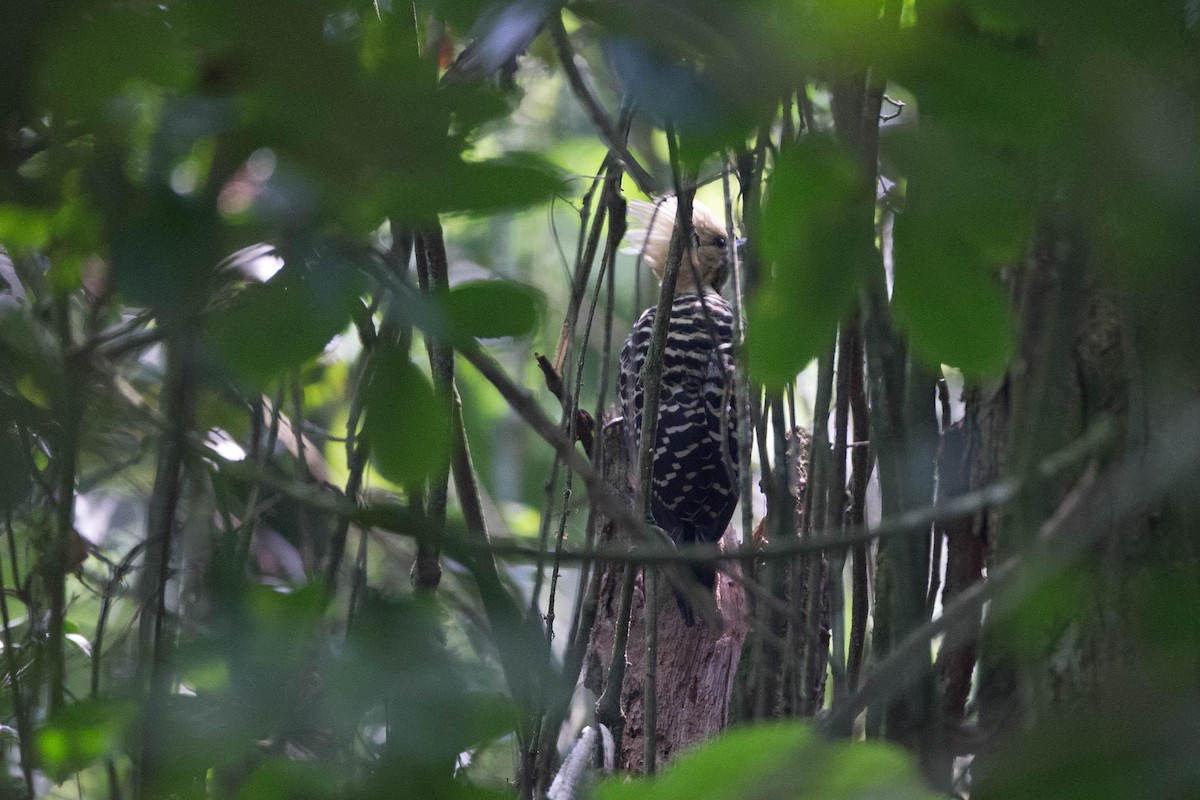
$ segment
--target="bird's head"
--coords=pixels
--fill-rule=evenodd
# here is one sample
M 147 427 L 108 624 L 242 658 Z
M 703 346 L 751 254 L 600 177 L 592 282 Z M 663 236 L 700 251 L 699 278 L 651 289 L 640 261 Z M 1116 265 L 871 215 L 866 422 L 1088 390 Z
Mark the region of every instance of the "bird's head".
M 675 294 L 720 292 L 730 274 L 735 243 L 729 240 L 723 222 L 699 201 L 694 201 L 692 217 L 695 236 L 691 250 L 691 265 L 686 261 L 680 266 Z M 655 203 L 630 201 L 627 214 L 633 219 L 625 237 L 629 245 L 625 252 L 641 253 L 657 277 L 662 280 L 675 223 L 677 203 L 675 197 L 666 197 Z

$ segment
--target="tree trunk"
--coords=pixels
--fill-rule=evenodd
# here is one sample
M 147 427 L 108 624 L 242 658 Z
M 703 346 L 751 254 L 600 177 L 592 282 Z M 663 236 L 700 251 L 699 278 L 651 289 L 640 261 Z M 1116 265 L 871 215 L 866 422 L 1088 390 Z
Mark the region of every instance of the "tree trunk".
M 1111 529 L 1083 562 L 1058 577 L 1007 618 L 988 619 L 981 648 L 978 701 L 981 725 L 989 743 L 974 769 L 980 778 L 974 798 L 1010 797 L 1016 759 L 1029 759 L 1031 749 L 1066 746 L 1059 755 L 1065 777 L 1075 754 L 1095 747 L 1099 737 L 1116 748 L 1128 740 L 1149 747 L 1155 724 L 1173 725 L 1175 710 L 1156 720 L 1161 699 L 1139 698 L 1141 685 L 1164 680 L 1164 669 L 1191 676 L 1178 689 L 1189 689 L 1200 664 L 1195 634 L 1182 646 L 1145 633 L 1147 622 L 1172 611 L 1163 605 L 1163 585 L 1187 590 L 1183 597 L 1197 597 L 1196 565 L 1186 511 L 1174 526 L 1158 524 L 1167 515 L 1158 510 L 1104 520 Z M 1131 409 L 1145 409 L 1137 384 L 1138 365 L 1154 360 L 1149 352 L 1138 353 L 1120 297 L 1079 244 L 1081 237 L 1062 224 L 1043 226 L 1028 261 L 1011 276 L 1018 335 L 1017 357 L 1001 384 L 967 391 L 968 464 L 970 489 L 982 487 L 1001 477 L 1030 476 L 1033 489 L 1005 509 L 978 515 L 974 524 L 993 565 L 1022 553 L 1057 508 L 1074 496 L 1082 475 L 1105 469 L 1144 445 L 1153 420 L 1131 414 Z M 1115 446 L 1085 464 L 1047 479 L 1031 472 L 1040 459 L 1074 441 L 1103 419 L 1117 430 Z M 943 695 L 943 707 L 957 699 Z
M 735 578 L 719 570 L 715 589 L 717 605 L 724 623 L 723 630 L 714 630 L 699 619 L 691 628 L 685 625 L 663 580 L 657 582 L 664 587 L 658 601 L 656 679 L 657 708 L 656 741 L 657 765 L 664 765 L 681 752 L 718 734 L 728 723 L 729 702 L 746 632 L 745 594 Z M 620 706 L 626 723 L 617 762 L 618 768 L 636 772 L 643 771 L 644 724 L 642 703 L 645 675 L 645 600 L 643 574 L 639 571 L 634 588 L 626 654 L 626 667 Z M 585 686 L 599 696 L 610 666 L 624 568 L 610 565 L 604 569 L 600 582 L 599 605 L 585 662 Z M 611 522 L 600 526 L 601 543 L 612 544 L 615 536 Z M 735 548 L 737 544 L 732 526 L 721 539 L 723 549 Z M 603 432 L 606 440 L 612 435 L 621 441 L 619 423 L 610 423 Z M 731 562 L 731 573 L 740 574 L 736 564 Z

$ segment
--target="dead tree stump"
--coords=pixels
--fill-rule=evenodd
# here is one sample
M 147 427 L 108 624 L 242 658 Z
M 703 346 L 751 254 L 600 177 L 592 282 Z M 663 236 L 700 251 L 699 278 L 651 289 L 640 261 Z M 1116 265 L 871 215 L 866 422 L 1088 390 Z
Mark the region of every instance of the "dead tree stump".
M 746 633 L 745 597 L 741 585 L 723 572 L 717 572 L 716 602 L 725 625 L 717 631 L 699 619 L 692 628 L 685 625 L 669 590 L 665 586 L 659 599 L 657 677 L 657 764 L 663 766 L 679 753 L 718 734 L 728 723 L 728 707 Z M 645 668 L 645 601 L 643 575 L 639 573 L 635 582 L 626 655 L 627 666 L 621 696 L 625 727 L 618 759 L 619 769 L 642 772 L 644 737 L 642 700 Z M 597 611 L 585 662 L 584 685 L 599 696 L 609 669 L 621 590 L 623 565 L 606 565 L 601 577 Z M 606 463 L 605 476 L 618 478 L 616 487 L 632 499 L 628 470 L 617 466 L 625 462 L 622 423 L 618 420 L 604 427 L 603 447 L 614 458 Z M 598 528 L 602 544 L 617 544 L 614 526 L 607 520 Z M 736 548 L 737 542 L 731 526 L 721 539 L 722 549 Z M 730 569 L 737 576 L 736 563 Z

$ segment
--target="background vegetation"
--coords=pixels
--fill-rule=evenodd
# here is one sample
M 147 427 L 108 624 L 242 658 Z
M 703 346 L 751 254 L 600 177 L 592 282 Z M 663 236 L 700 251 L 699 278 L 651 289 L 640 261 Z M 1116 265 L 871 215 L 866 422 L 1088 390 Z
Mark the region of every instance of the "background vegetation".
M 732 295 L 747 323 L 738 361 L 744 445 L 755 450 L 737 526 L 765 532 L 745 575 L 753 613 L 731 733 L 651 782 L 605 782 L 598 797 L 1192 797 L 1200 783 L 1200 573 L 1196 481 L 1200 476 L 1200 224 L 1200 7 L 1192 0 L 916 0 L 657 2 L 230 0 L 0 2 L 0 552 L 2 797 L 540 797 L 592 706 L 576 683 L 588 634 L 586 591 L 596 558 L 595 515 L 602 509 L 636 539 L 646 530 L 599 481 L 586 436 L 612 398 L 614 355 L 637 312 L 657 301 L 656 288 L 620 247 L 626 197 L 695 192 L 749 238 Z M 645 564 L 714 557 L 643 547 Z M 554 398 L 532 354 L 544 353 L 564 388 Z M 799 427 L 811 431 L 809 451 L 786 446 Z

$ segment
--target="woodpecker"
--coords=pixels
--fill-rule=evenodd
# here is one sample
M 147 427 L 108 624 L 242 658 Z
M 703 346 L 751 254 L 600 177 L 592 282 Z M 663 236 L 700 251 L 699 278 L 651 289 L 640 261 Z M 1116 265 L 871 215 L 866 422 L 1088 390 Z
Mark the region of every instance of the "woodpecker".
M 738 453 L 733 383 L 731 306 L 719 293 L 730 272 L 733 246 L 720 220 L 698 201 L 693 204 L 694 240 L 689 254 L 680 265 L 664 351 L 663 371 L 650 496 L 652 519 L 678 543 L 718 542 L 732 518 L 738 499 Z M 636 465 L 642 425 L 643 395 L 642 375 L 657 309 L 654 305 L 641 313 L 621 351 L 619 386 L 630 463 Z M 628 212 L 641 229 L 631 228 L 625 237 L 661 281 L 675 223 L 676 199 L 670 197 L 655 204 L 632 201 Z M 715 584 L 715 569 L 699 566 L 694 569 L 697 579 L 711 590 Z M 694 625 L 694 612 L 684 597 L 675 594 L 685 624 Z

